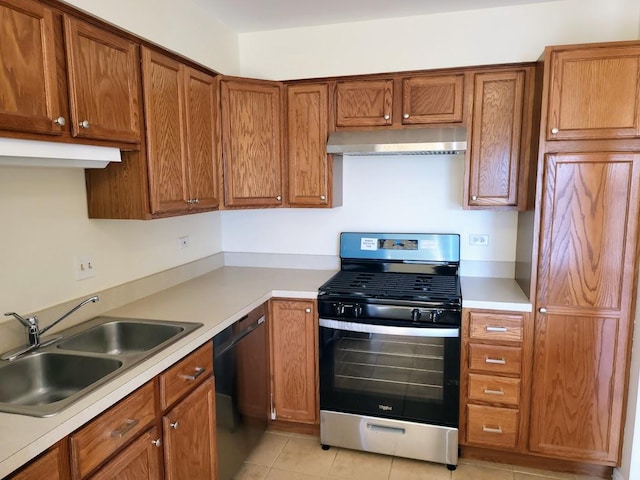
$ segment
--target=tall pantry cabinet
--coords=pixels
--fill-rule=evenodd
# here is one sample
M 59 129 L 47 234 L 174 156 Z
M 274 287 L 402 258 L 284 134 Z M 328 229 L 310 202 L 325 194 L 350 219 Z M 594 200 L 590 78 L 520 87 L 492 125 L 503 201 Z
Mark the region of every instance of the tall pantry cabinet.
M 640 170 L 640 42 L 549 47 L 545 51 L 537 193 L 532 244 L 533 248 L 531 276 L 520 283 L 529 287 L 535 306 L 534 361 L 532 374 L 531 423 L 528 449 L 534 454 L 578 462 L 614 466 L 619 463 L 625 411 L 637 273 Z

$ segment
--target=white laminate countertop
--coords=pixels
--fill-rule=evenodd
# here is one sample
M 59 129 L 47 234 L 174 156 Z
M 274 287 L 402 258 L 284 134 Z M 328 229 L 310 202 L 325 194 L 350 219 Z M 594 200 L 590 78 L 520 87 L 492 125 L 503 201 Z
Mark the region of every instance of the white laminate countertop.
M 163 320 L 201 322 L 203 326 L 107 383 L 56 415 L 46 418 L 38 418 L 14 414 L 0 413 L 0 478 L 12 472 L 123 398 L 210 339 L 219 332 L 272 297 L 316 299 L 318 288 L 336 272 L 331 270 L 314 270 L 238 267 L 223 267 L 201 276 L 105 313 L 108 316 Z M 531 305 L 513 280 L 492 278 L 462 277 L 463 307 L 531 311 Z

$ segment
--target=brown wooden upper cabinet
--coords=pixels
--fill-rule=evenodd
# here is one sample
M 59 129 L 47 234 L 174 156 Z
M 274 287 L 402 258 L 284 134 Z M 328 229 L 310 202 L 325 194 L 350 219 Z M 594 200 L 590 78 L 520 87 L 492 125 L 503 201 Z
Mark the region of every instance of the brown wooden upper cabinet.
M 108 32 L 85 22 L 65 15 L 64 20 L 70 107 L 71 115 L 71 131 L 74 136 L 94 139 L 138 143 L 141 137 L 139 56 L 138 45 L 124 38 Z
M 335 89 L 336 113 L 336 127 L 359 127 L 392 125 L 393 85 L 393 79 L 384 80 L 357 80 L 337 81 Z
M 221 86 L 223 166 L 224 170 L 224 204 L 228 207 L 276 207 L 284 204 L 283 173 L 281 139 L 281 96 L 282 84 L 277 82 L 257 81 L 238 79 L 222 79 Z
M 366 80 L 349 80 L 337 81 L 335 90 L 336 128 L 385 126 L 424 125 L 446 123 L 459 123 L 463 121 L 464 108 L 464 73 L 458 74 L 430 74 Z
M 332 192 L 331 185 L 331 166 L 326 150 L 328 131 L 329 97 L 329 86 L 326 82 L 319 84 L 286 85 L 287 101 L 287 125 L 289 188 L 289 205 L 294 206 L 329 206 Z
M 490 71 L 473 74 L 473 106 L 470 130 L 470 150 L 467 156 L 467 174 L 468 180 L 465 184 L 465 207 L 504 208 L 525 207 L 527 199 L 527 176 L 529 168 L 532 133 L 533 81 L 534 73 L 533 66 L 511 70 Z
M 455 74 L 453 75 L 428 75 L 411 77 L 402 79 L 402 117 L 401 121 L 403 125 L 417 125 L 441 123 L 459 123 L 463 121 L 463 98 L 464 74 Z
M 150 49 L 142 48 L 143 68 L 144 98 L 146 117 L 146 128 L 149 188 L 152 214 L 186 211 L 197 211 L 216 208 L 219 202 L 218 181 L 217 111 L 218 107 L 216 78 L 203 73 Z
M 567 47 L 549 47 L 545 53 L 545 59 L 550 62 L 548 89 L 548 113 L 546 127 L 546 140 L 617 139 L 640 137 L 640 53 L 640 48 L 637 44 L 633 46 L 620 45 L 615 47 L 603 45 L 590 47 L 585 45 Z
M 61 135 L 65 121 L 66 108 L 62 108 L 58 82 L 59 69 L 56 59 L 56 43 L 61 39 L 55 35 L 54 11 L 40 3 L 32 0 L 0 0 L 0 29 L 2 37 L 0 46 L 0 129 L 43 134 Z

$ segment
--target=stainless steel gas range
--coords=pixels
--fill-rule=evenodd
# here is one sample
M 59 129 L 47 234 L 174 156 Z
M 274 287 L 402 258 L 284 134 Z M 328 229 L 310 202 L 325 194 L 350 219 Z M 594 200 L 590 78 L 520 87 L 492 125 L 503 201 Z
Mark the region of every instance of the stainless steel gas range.
M 341 233 L 340 244 L 341 270 L 318 289 L 318 306 L 320 317 L 320 376 L 321 442 L 324 448 L 335 446 L 443 463 L 452 470 L 456 468 L 458 456 L 458 420 L 460 353 L 461 293 L 458 273 L 460 241 L 457 234 L 359 233 Z

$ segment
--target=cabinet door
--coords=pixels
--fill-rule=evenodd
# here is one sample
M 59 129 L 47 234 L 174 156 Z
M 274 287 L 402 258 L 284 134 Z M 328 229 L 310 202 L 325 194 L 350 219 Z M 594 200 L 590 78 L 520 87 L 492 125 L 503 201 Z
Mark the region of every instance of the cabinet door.
M 336 85 L 336 127 L 383 126 L 392 124 L 393 80 L 339 81 Z
M 219 133 L 217 121 L 218 101 L 218 86 L 216 78 L 185 66 L 183 70 L 184 74 L 185 117 L 186 137 L 186 153 L 188 172 L 188 195 L 191 210 L 199 210 L 216 208 L 219 204 L 219 177 L 218 168 L 219 150 L 218 143 Z
M 318 383 L 317 365 L 318 361 L 317 351 L 318 347 L 317 332 L 318 328 L 313 301 L 275 300 L 271 302 L 272 383 L 273 403 L 277 419 L 306 423 L 317 423 L 319 412 L 317 395 Z
M 325 206 L 329 204 L 329 198 L 330 172 L 326 145 L 328 133 L 328 84 L 315 84 L 309 85 L 303 84 L 287 86 L 287 118 L 289 185 L 289 204 L 297 206 Z
M 52 11 L 40 3 L 32 0 L 0 0 L 0 30 L 2 34 L 0 45 L 0 119 L 0 129 L 41 133 L 46 134 L 60 134 L 62 130 L 61 124 L 54 121 L 62 114 L 59 103 L 57 78 L 58 72 L 55 55 L 54 21 Z
M 531 451 L 568 459 L 598 462 L 613 465 L 617 462 L 623 426 L 622 422 L 628 367 L 628 354 L 632 323 L 631 310 L 637 250 L 637 234 L 639 206 L 640 153 L 586 153 L 578 154 L 546 155 L 542 197 L 542 216 L 537 296 L 538 310 L 535 327 L 535 357 L 533 375 L 530 446 Z
M 494 206 L 514 207 L 518 205 L 518 186 L 521 152 L 521 144 L 525 95 L 524 91 L 527 72 L 523 70 L 512 71 L 479 73 L 474 76 L 473 112 L 471 131 L 471 150 L 469 155 L 467 205 L 472 206 Z
M 464 74 L 457 75 L 421 76 L 402 79 L 402 96 L 403 100 L 402 107 L 402 124 L 407 125 L 443 123 L 460 123 L 463 119 L 463 96 Z
M 280 84 L 256 83 L 223 79 L 221 89 L 224 180 L 225 206 L 236 207 L 256 206 L 269 207 L 280 206 L 283 201 L 283 192 L 281 154 L 281 88 Z
M 157 213 L 187 210 L 187 195 L 185 155 L 186 146 L 184 135 L 184 107 L 181 76 L 181 63 L 151 50 L 144 48 L 142 52 L 143 65 L 144 98 L 146 117 L 146 132 L 151 211 Z
M 162 450 L 159 448 L 161 445 L 161 440 L 158 436 L 155 428 L 144 433 L 136 440 L 110 461 L 95 474 L 90 477 L 90 480 L 161 480 L 161 471 L 160 467 Z
M 40 480 L 44 479 L 51 480 L 65 480 L 69 479 L 69 472 L 68 457 L 63 440 L 46 452 L 41 455 L 17 473 L 9 476 L 6 480 Z
M 167 480 L 213 480 L 217 479 L 215 423 L 215 402 L 214 379 L 210 378 L 197 388 L 175 407 L 163 417 L 163 434 L 165 450 L 165 475 Z
M 123 38 L 71 17 L 65 16 L 65 42 L 68 66 L 69 94 L 72 121 L 71 126 L 73 136 L 133 143 L 140 142 L 140 115 L 139 94 L 140 86 L 138 46 Z
M 640 46 L 621 46 L 619 47 L 574 49 L 568 50 L 552 50 L 550 54 L 550 67 L 548 116 L 546 128 L 546 140 L 579 139 L 608 139 L 640 137 L 640 54 Z

